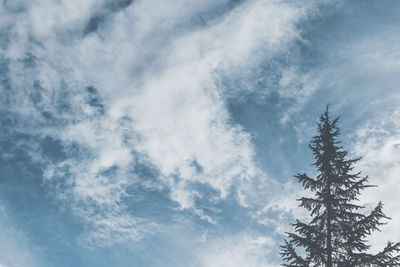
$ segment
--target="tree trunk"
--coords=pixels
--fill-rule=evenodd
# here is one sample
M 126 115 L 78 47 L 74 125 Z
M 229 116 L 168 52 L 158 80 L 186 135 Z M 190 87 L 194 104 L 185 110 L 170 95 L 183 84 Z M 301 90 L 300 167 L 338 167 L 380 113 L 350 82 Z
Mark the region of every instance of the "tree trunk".
M 327 189 L 328 193 L 327 210 L 327 263 L 326 267 L 332 267 L 332 246 L 331 219 L 331 212 L 332 208 L 331 201 L 331 180 L 330 182 L 331 177 L 328 177 Z

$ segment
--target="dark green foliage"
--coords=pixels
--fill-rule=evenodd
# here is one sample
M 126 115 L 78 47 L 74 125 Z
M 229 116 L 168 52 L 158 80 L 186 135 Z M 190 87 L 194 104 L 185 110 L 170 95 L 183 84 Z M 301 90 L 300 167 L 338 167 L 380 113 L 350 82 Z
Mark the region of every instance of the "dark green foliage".
M 337 125 L 339 117 L 331 121 L 327 107 L 325 113 L 321 115 L 318 124 L 318 135 L 314 136 L 309 146 L 315 157 L 314 165 L 319 173 L 314 179 L 304 174 L 299 174 L 295 176 L 305 189 L 311 190 L 314 194 L 313 198 L 301 197 L 299 206 L 309 210 L 311 218 L 307 224 L 298 220 L 293 224 L 295 233 L 288 233 L 280 252 L 284 262 L 283 266 L 292 267 L 318 266 L 335 267 L 370 266 L 400 266 L 400 242 L 395 243 L 389 242 L 385 248 L 376 255 L 367 253 L 370 247 L 366 238 L 374 231 L 384 224 L 381 220 L 390 219 L 383 212 L 381 202 L 367 215 L 361 212 L 365 208 L 357 204 L 359 195 L 364 188 L 371 187 L 368 183 L 368 176 L 361 176 L 361 172 L 353 172 L 354 164 L 361 159 L 347 159 L 347 153 L 340 145 L 338 138 L 340 131 Z M 301 248 L 305 251 L 300 256 L 295 249 Z

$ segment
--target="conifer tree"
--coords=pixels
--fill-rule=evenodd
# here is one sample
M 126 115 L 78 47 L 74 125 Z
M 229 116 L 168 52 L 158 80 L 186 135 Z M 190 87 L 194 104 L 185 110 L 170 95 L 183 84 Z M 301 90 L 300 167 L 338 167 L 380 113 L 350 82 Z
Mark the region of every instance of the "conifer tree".
M 314 165 L 317 170 L 317 176 L 312 178 L 305 174 L 299 174 L 295 176 L 305 189 L 310 190 L 315 196 L 311 198 L 305 197 L 299 198 L 299 206 L 309 210 L 311 219 L 308 223 L 298 220 L 293 224 L 295 233 L 288 233 L 280 252 L 284 262 L 283 266 L 292 267 L 320 266 L 329 267 L 382 266 L 400 266 L 400 243 L 388 242 L 385 248 L 377 254 L 368 253 L 370 246 L 366 238 L 374 231 L 379 229 L 389 217 L 384 214 L 382 203 L 378 203 L 374 209 L 368 214 L 362 212 L 365 207 L 358 204 L 358 196 L 362 190 L 373 185 L 368 184 L 368 176 L 362 176 L 360 172 L 354 172 L 354 165 L 361 158 L 349 159 L 338 138 L 340 131 L 337 125 L 339 118 L 331 120 L 327 106 L 326 110 L 320 117 L 318 124 L 318 135 L 314 136 L 309 146 L 315 157 Z

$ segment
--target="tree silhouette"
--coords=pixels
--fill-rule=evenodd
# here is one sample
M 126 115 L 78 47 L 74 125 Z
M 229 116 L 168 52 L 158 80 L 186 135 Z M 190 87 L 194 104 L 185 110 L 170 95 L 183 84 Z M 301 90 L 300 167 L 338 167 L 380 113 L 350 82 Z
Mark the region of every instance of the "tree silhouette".
M 335 267 L 370 266 L 400 266 L 400 242 L 395 243 L 389 242 L 383 250 L 376 254 L 368 253 L 370 246 L 365 238 L 385 223 L 381 221 L 389 218 L 383 212 L 383 205 L 379 202 L 375 208 L 366 216 L 360 211 L 365 208 L 357 204 L 360 191 L 373 185 L 368 185 L 368 176 L 361 176 L 361 172 L 353 172 L 354 165 L 361 158 L 347 159 L 347 152 L 340 145 L 338 138 L 340 131 L 337 125 L 339 118 L 331 120 L 328 113 L 328 105 L 317 123 L 318 129 L 318 135 L 314 136 L 309 146 L 315 157 L 314 165 L 317 170 L 317 175 L 314 179 L 305 174 L 299 174 L 295 176 L 305 189 L 310 190 L 314 194 L 313 198 L 301 197 L 299 206 L 308 209 L 311 217 L 310 222 L 306 223 L 298 220 L 293 224 L 295 233 L 288 233 L 280 252 L 284 262 L 283 266 L 292 267 L 318 266 Z M 298 253 L 299 248 L 304 252 Z

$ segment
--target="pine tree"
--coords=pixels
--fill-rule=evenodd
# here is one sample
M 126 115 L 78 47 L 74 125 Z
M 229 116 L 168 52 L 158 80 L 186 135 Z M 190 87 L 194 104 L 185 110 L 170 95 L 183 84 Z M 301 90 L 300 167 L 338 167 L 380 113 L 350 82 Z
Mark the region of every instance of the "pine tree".
M 376 254 L 367 253 L 370 247 L 366 238 L 374 231 L 379 229 L 389 218 L 383 212 L 383 206 L 381 202 L 366 216 L 362 211 L 365 207 L 358 204 L 358 196 L 362 190 L 373 185 L 368 184 L 368 176 L 361 176 L 361 172 L 354 172 L 354 165 L 361 158 L 349 159 L 338 138 L 340 131 L 337 125 L 339 118 L 331 120 L 329 114 L 327 105 L 326 111 L 320 117 L 318 124 L 318 135 L 314 136 L 309 146 L 315 157 L 314 165 L 317 170 L 317 175 L 314 179 L 305 174 L 299 174 L 295 176 L 305 189 L 310 190 L 314 194 L 313 198 L 301 197 L 299 206 L 307 209 L 310 213 L 311 218 L 309 223 L 298 220 L 293 224 L 295 233 L 288 233 L 280 252 L 284 262 L 283 266 L 292 267 L 319 266 L 331 267 L 376 266 L 400 266 L 400 242 L 395 243 L 389 242 L 383 250 Z M 303 253 L 297 253 L 299 249 L 303 249 Z

